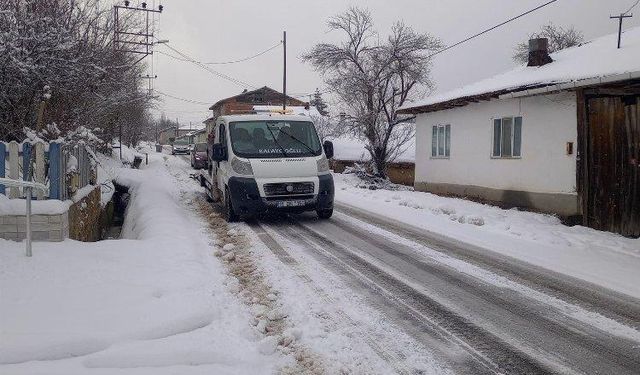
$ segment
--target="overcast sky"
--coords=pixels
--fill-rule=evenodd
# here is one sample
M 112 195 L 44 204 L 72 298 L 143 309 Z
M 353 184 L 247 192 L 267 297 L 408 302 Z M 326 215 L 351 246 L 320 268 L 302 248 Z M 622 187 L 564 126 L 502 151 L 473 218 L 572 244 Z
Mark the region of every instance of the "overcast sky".
M 200 61 L 209 62 L 229 61 L 252 55 L 277 43 L 282 39 L 282 31 L 287 30 L 288 92 L 296 94 L 312 92 L 316 87 L 323 88 L 322 78 L 308 65 L 302 63 L 299 56 L 316 43 L 342 40 L 339 32 L 327 32 L 326 19 L 354 5 L 368 8 L 371 12 L 377 29 L 382 37 L 386 35 L 392 23 L 401 20 L 415 29 L 438 37 L 446 44 L 451 44 L 545 2 L 545 0 L 365 0 L 344 1 L 340 0 L 251 0 L 155 0 L 155 5 L 162 4 L 165 10 L 159 18 L 156 33 L 160 39 L 168 39 L 170 45 Z M 618 14 L 629 8 L 636 0 L 560 0 L 553 4 L 435 57 L 433 63 L 433 78 L 440 93 L 504 71 L 514 66 L 512 59 L 513 46 L 548 22 L 563 26 L 572 25 L 583 32 L 587 40 L 617 31 L 617 22 L 609 19 L 610 14 Z M 220 99 L 240 93 L 244 87 L 222 79 L 188 62 L 178 61 L 157 52 L 153 58 L 156 90 L 183 98 L 212 104 Z M 247 62 L 228 65 L 209 65 L 212 69 L 257 87 L 266 85 L 278 90 L 282 90 L 282 48 L 278 48 Z M 181 123 L 199 123 L 208 116 L 208 105 L 188 103 L 162 96 L 158 113 L 163 112 L 169 117 L 179 119 Z M 625 21 L 625 28 L 640 26 L 640 4 L 635 10 L 638 15 Z M 177 55 L 166 46 L 157 45 L 155 50 Z

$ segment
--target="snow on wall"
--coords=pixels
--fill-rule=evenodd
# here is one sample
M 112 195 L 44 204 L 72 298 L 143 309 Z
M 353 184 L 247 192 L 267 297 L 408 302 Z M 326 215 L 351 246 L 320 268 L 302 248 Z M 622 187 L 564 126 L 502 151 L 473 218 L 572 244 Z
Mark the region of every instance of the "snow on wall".
M 449 110 L 418 115 L 416 121 L 416 182 L 439 183 L 480 186 L 497 189 L 549 193 L 575 193 L 576 177 L 576 155 L 566 155 L 566 142 L 572 142 L 576 145 L 577 135 L 576 100 L 574 92 L 557 94 L 515 99 L 495 100 L 473 104 Z M 506 116 L 522 116 L 522 157 L 518 159 L 495 159 L 491 157 L 493 119 Z M 431 159 L 432 126 L 451 124 L 451 155 L 449 159 Z

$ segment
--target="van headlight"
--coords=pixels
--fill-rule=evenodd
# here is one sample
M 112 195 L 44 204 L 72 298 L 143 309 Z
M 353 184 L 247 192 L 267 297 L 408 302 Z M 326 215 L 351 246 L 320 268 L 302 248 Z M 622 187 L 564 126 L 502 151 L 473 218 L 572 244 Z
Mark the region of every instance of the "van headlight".
M 320 173 L 329 171 L 329 162 L 327 158 L 323 156 L 321 158 L 317 160 L 317 172 Z
M 241 160 L 235 157 L 231 160 L 231 166 L 234 172 L 240 175 L 253 175 L 253 172 L 252 167 L 250 162 L 244 161 Z

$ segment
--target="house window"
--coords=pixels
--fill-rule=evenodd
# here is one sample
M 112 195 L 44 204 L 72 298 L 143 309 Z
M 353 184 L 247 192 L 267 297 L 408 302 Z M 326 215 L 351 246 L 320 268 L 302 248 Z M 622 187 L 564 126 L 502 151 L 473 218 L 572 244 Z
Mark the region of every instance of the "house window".
M 492 157 L 497 158 L 517 158 L 521 157 L 521 145 L 522 123 L 522 117 L 505 117 L 501 118 L 493 119 L 493 140 Z
M 450 155 L 450 125 L 437 125 L 432 127 L 432 158 L 448 158 Z

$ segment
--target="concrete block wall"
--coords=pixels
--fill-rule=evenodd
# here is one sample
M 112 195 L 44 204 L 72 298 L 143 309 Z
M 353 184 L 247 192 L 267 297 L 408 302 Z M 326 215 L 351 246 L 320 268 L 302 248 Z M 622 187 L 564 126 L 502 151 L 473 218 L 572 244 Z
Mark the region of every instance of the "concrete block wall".
M 57 242 L 69 238 L 81 241 L 99 241 L 101 237 L 103 226 L 109 226 L 109 222 L 101 223 L 102 214 L 100 185 L 96 185 L 93 190 L 81 199 L 71 205 L 68 211 L 61 214 L 49 215 L 32 215 L 32 241 L 50 241 Z M 26 215 L 0 215 L 0 238 L 15 241 L 23 241 L 26 237 Z
M 32 239 L 35 241 L 50 241 L 57 242 L 69 237 L 69 226 L 68 213 L 50 215 L 32 215 L 31 219 L 32 229 Z M 8 240 L 19 241 L 26 239 L 26 215 L 8 215 L 6 216 L 0 216 L 0 238 Z

